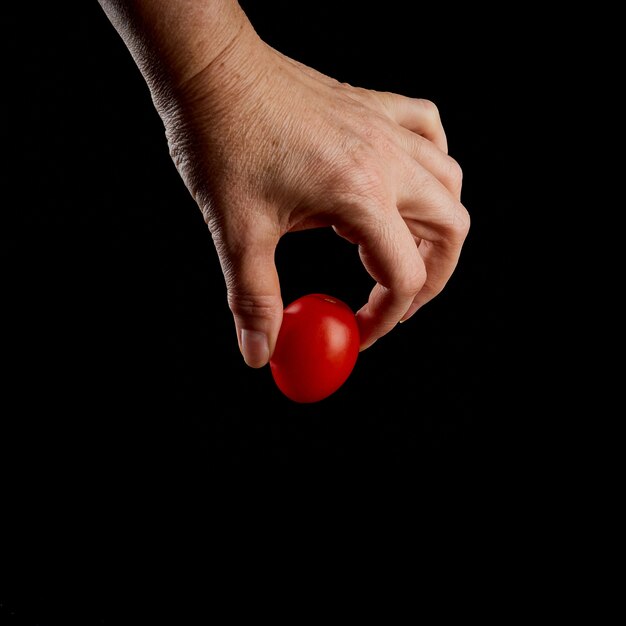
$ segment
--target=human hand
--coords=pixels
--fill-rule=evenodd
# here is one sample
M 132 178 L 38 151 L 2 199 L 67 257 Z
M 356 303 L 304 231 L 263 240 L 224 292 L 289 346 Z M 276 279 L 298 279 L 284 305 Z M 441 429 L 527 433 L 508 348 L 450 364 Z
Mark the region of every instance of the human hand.
M 247 363 L 254 368 L 266 364 L 272 352 L 281 323 L 283 306 L 274 256 L 279 239 L 291 231 L 331 225 L 339 235 L 358 245 L 362 263 L 376 282 L 368 301 L 357 313 L 363 350 L 408 317 L 442 290 L 455 268 L 469 227 L 469 216 L 460 201 L 461 169 L 447 154 L 446 137 L 435 106 L 430 102 L 361 89 L 340 83 L 288 59 L 258 40 L 251 51 L 233 50 L 221 68 L 199 73 L 180 90 L 175 104 L 164 117 L 171 154 L 182 177 L 202 211 L 216 247 L 226 283 L 228 302 L 234 317 L 240 347 Z M 216 80 L 221 84 L 219 96 L 214 95 Z
M 441 292 L 456 267 L 471 220 L 460 199 L 462 170 L 447 153 L 447 141 L 436 106 L 429 101 L 358 88 L 337 81 L 283 55 L 264 43 L 231 0 L 209 3 L 197 3 L 198 13 L 192 18 L 175 3 L 138 3 L 141 14 L 129 35 L 128 14 L 111 13 L 146 77 L 156 106 L 163 121 L 172 159 L 203 214 L 213 238 L 226 284 L 228 302 L 234 318 L 239 345 L 248 366 L 263 367 L 272 354 L 281 323 L 283 306 L 274 256 L 280 238 L 293 231 L 331 226 L 338 235 L 357 245 L 363 265 L 375 282 L 368 300 L 357 313 L 363 350 Z M 207 37 L 205 26 L 215 24 L 216 38 Z M 221 40 L 219 54 L 209 48 L 214 38 Z
M 363 264 L 376 282 L 368 301 L 357 313 L 363 350 L 439 293 L 455 269 L 469 226 L 469 215 L 460 200 L 462 170 L 447 154 L 447 140 L 435 105 L 426 101 L 344 85 L 282 55 L 254 38 L 248 50 L 232 49 L 222 59 L 222 67 L 212 67 L 187 82 L 164 117 L 171 154 L 184 181 L 203 212 L 219 255 L 241 350 L 249 366 L 264 366 L 272 353 L 281 322 L 283 305 L 274 256 L 280 238 L 291 231 L 317 227 L 333 227 L 336 233 L 357 245 Z

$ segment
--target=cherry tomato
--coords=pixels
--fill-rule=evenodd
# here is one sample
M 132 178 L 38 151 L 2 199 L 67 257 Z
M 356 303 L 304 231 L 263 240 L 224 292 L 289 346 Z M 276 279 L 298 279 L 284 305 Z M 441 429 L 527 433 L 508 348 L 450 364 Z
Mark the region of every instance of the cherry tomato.
M 270 364 L 272 375 L 277 386 L 288 398 L 300 403 L 310 403 L 320 401 L 338 390 L 349 377 L 356 363 L 360 344 L 359 332 L 355 315 L 349 306 L 336 298 L 323 294 L 308 294 L 297 299 L 285 307 L 282 323 Z

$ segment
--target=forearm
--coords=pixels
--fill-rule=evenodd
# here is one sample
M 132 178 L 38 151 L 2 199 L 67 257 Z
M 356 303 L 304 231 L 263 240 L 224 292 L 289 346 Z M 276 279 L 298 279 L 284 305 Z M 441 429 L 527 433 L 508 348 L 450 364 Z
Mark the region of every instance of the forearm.
M 255 35 L 252 26 L 236 0 L 97 0 L 129 50 L 155 98 L 160 98 L 164 91 L 171 91 L 184 84 L 193 76 L 215 64 L 239 39 Z

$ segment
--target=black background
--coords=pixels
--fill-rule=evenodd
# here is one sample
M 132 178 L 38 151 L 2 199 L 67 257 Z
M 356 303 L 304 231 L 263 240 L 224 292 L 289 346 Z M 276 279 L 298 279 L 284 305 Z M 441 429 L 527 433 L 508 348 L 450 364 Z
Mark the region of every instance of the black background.
M 217 258 L 202 218 L 169 159 L 163 130 L 144 83 L 127 50 L 95 1 L 69 6 L 12 9 L 2 17 L 4 66 L 2 202 L 0 233 L 2 292 L 2 414 L 0 428 L 4 489 L 5 550 L 17 552 L 3 609 L 25 624 L 123 624 L 122 598 L 133 597 L 133 585 L 164 558 L 187 552 L 209 556 L 223 534 L 206 529 L 230 519 L 229 496 L 245 508 L 243 537 L 273 515 L 270 492 L 289 506 L 304 497 L 320 503 L 324 518 L 354 494 L 399 492 L 396 500 L 425 506 L 426 493 L 461 499 L 483 487 L 498 500 L 533 466 L 538 448 L 526 447 L 537 431 L 537 418 L 519 409 L 533 387 L 520 379 L 516 286 L 511 274 L 519 239 L 512 236 L 520 189 L 512 163 L 525 130 L 518 103 L 529 78 L 514 32 L 504 20 L 496 31 L 480 13 L 407 12 L 405 2 L 369 9 L 358 3 L 242 2 L 260 35 L 279 50 L 338 79 L 359 86 L 428 98 L 439 106 L 452 154 L 464 170 L 463 200 L 472 217 L 472 226 L 458 268 L 444 292 L 410 320 L 361 354 L 351 378 L 336 394 L 316 405 L 296 405 L 280 395 L 267 369 L 247 369 L 239 353 Z M 315 231 L 285 237 L 276 253 L 285 303 L 308 292 L 326 292 L 360 308 L 371 286 L 353 247 L 329 232 Z M 311 511 L 281 519 L 293 531 Z M 63 579 L 65 593 L 48 593 L 50 578 Z M 71 565 L 66 579 L 57 571 L 60 561 Z M 161 581 L 165 587 L 175 577 L 169 569 Z

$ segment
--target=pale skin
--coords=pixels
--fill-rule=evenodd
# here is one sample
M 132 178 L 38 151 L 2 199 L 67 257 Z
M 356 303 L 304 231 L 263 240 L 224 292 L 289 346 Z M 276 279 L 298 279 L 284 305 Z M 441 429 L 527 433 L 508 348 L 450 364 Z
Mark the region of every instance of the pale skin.
M 215 244 L 225 281 L 228 304 L 233 314 L 238 344 L 247 365 L 257 368 L 269 363 L 282 320 L 283 302 L 274 257 L 279 240 L 289 232 L 326 226 L 355 245 L 364 267 L 375 282 L 368 300 L 357 312 L 363 351 L 441 292 L 456 268 L 470 225 L 470 216 L 461 201 L 462 173 L 458 164 L 448 153 L 446 135 L 435 103 L 388 92 L 373 91 L 341 83 L 280 53 L 262 41 L 236 0 L 98 0 L 128 48 L 144 78 L 163 123 L 173 163 L 203 214 Z

